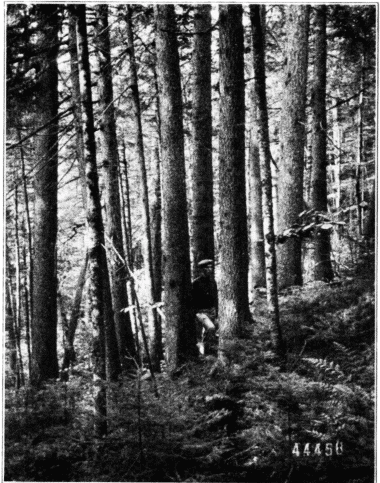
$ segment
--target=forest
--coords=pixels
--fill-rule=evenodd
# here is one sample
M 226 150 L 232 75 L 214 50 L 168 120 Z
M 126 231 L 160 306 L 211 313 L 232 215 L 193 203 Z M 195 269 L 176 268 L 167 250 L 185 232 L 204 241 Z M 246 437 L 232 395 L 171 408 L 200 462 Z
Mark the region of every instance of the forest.
M 3 481 L 28 481 L 365 483 L 375 481 L 375 262 L 376 214 L 377 3 L 262 4 L 30 3 L 6 4 L 4 222 Z

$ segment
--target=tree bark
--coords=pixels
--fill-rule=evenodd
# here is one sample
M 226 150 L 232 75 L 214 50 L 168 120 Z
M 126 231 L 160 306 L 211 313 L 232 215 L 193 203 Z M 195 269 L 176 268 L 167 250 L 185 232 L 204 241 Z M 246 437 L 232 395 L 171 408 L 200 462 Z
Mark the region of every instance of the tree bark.
M 253 60 L 255 79 L 255 90 L 257 102 L 258 126 L 258 136 L 262 189 L 262 199 L 264 228 L 265 250 L 266 275 L 268 310 L 271 320 L 271 324 L 272 344 L 279 357 L 284 361 L 286 356 L 285 348 L 280 321 L 277 280 L 277 271 L 276 250 L 274 230 L 272 190 L 271 161 L 268 121 L 268 116 L 266 90 L 265 61 L 265 54 L 262 28 L 259 5 L 250 5 L 250 12 L 252 35 Z
M 88 52 L 86 16 L 86 5 L 70 5 L 70 11 L 75 19 L 81 88 L 82 120 L 84 143 L 84 156 L 86 172 L 87 228 L 87 247 L 89 259 L 89 309 L 93 332 L 93 346 L 92 350 L 93 368 L 94 402 L 94 429 L 96 437 L 102 437 L 107 431 L 107 423 L 106 418 L 107 412 L 105 379 L 114 379 L 120 370 L 116 339 L 113 325 L 113 318 L 110 318 L 111 298 L 105 250 L 104 232 L 100 200 L 98 176 L 96 161 L 96 151 L 91 86 L 91 79 Z M 106 365 L 106 345 L 111 343 L 111 339 L 115 339 L 113 347 L 109 347 Z
M 266 283 L 265 272 L 265 262 L 264 239 L 263 223 L 262 202 L 262 192 L 260 166 L 257 117 L 257 102 L 254 90 L 256 89 L 253 84 L 250 90 L 250 100 L 251 104 L 250 109 L 251 113 L 250 132 L 249 159 L 249 207 L 250 215 L 249 219 L 250 223 L 250 254 L 249 259 L 250 281 L 251 289 L 254 293 L 254 289 L 258 287 L 265 287 Z
M 202 4 L 195 7 L 194 16 L 194 40 L 192 60 L 193 69 L 192 104 L 193 150 L 193 169 L 192 173 L 193 189 L 192 240 L 192 246 L 194 273 L 197 273 L 197 263 L 203 259 L 214 259 L 213 183 L 212 152 L 212 118 L 211 95 L 211 5 Z
M 303 211 L 303 186 L 304 154 L 306 134 L 305 126 L 306 118 L 305 112 L 307 76 L 309 17 L 310 6 L 304 5 L 287 5 L 286 10 L 286 22 L 287 38 L 285 55 L 284 86 L 281 119 L 281 157 L 279 165 L 279 198 L 280 202 L 278 208 L 278 231 L 281 232 L 298 222 L 298 215 Z M 278 249 L 278 265 L 279 285 L 283 288 L 289 286 L 302 284 L 301 239 L 290 239 Z
M 248 249 L 247 216 L 245 181 L 245 128 L 244 75 L 242 5 L 224 5 L 219 7 L 220 84 L 220 120 L 219 155 L 220 252 L 219 321 L 220 326 L 219 339 L 219 359 L 223 361 L 225 346 L 240 334 L 243 324 L 249 318 L 248 293 Z
M 311 185 L 311 207 L 318 211 L 327 212 L 327 170 L 326 140 L 327 132 L 326 105 L 326 79 L 327 57 L 326 18 L 327 5 L 320 5 L 316 7 L 315 16 L 315 47 L 314 70 L 311 105 L 312 109 L 312 162 Z M 330 256 L 330 234 L 326 231 L 322 231 L 315 237 L 314 248 L 314 264 L 315 262 L 314 274 L 315 280 L 323 280 L 328 281 L 333 278 L 333 273 Z
M 145 234 L 142 245 L 145 271 L 145 282 L 148 299 L 149 350 L 153 368 L 155 372 L 160 372 L 160 362 L 163 356 L 161 323 L 156 310 L 153 307 L 156 302 L 155 295 L 158 291 L 154 286 L 155 281 L 152 246 L 151 223 L 149 203 L 148 184 L 143 138 L 139 88 L 138 83 L 137 66 L 134 49 L 134 43 L 132 23 L 132 8 L 127 4 L 127 22 L 126 26 L 128 42 L 128 49 L 130 60 L 131 93 L 132 97 L 134 112 L 136 135 L 136 154 L 140 171 L 141 189 L 143 206 L 142 215 Z
M 77 43 L 75 21 L 73 17 L 69 15 L 69 42 L 70 64 L 70 75 L 72 87 L 72 106 L 73 110 L 77 144 L 76 145 L 76 151 L 78 163 L 78 168 L 80 176 L 82 199 L 84 208 L 86 211 L 86 177 L 84 161 L 84 147 L 82 121 L 82 113 L 80 87 L 79 68 L 78 64 Z
M 57 301 L 56 252 L 57 231 L 58 137 L 58 72 L 57 63 L 58 41 L 58 30 L 57 5 L 42 4 L 38 6 L 39 38 L 39 44 L 41 51 L 37 61 L 39 65 L 39 85 L 36 110 L 36 123 L 47 126 L 36 136 L 35 157 L 39 167 L 34 178 L 34 263 L 32 297 L 33 301 L 32 349 L 31 372 L 31 385 L 38 386 L 49 379 L 56 379 L 58 375 L 57 342 Z
M 110 41 L 108 19 L 108 5 L 98 5 L 94 7 L 96 11 L 96 24 L 95 35 L 99 68 L 98 88 L 100 116 L 101 164 L 103 168 L 105 191 L 106 229 L 107 245 L 111 244 L 108 250 L 108 264 L 109 268 L 114 321 L 120 360 L 124 368 L 135 368 L 135 360 L 136 353 L 129 312 L 121 311 L 129 306 L 126 285 L 126 281 L 129 277 L 123 260 L 125 259 L 122 233 L 121 212 L 119 191 L 118 151 L 116 131 L 115 112 L 113 100 L 112 69 L 110 50 Z
M 189 253 L 189 240 L 185 178 L 183 115 L 179 62 L 174 5 L 155 5 L 157 64 L 157 68 L 160 102 L 162 162 L 163 217 L 164 239 L 164 297 L 166 321 L 166 345 L 167 361 L 169 372 L 173 374 L 179 365 L 196 354 L 196 344 L 195 323 L 191 298 L 190 258 Z

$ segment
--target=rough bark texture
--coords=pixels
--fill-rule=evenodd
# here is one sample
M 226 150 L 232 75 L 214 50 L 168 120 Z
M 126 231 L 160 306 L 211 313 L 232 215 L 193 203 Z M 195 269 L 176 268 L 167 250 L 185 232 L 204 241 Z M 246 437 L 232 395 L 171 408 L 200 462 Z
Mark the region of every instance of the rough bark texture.
M 276 250 L 274 231 L 272 192 L 271 159 L 269 136 L 265 73 L 265 62 L 264 45 L 259 5 L 250 5 L 250 11 L 252 34 L 253 60 L 255 77 L 255 90 L 257 102 L 258 126 L 258 134 L 259 150 L 262 186 L 262 196 L 265 248 L 266 277 L 267 291 L 268 311 L 271 318 L 271 329 L 273 346 L 280 358 L 285 359 L 285 350 L 280 323 L 280 319 L 278 298 L 277 275 Z
M 326 28 L 326 5 L 321 5 L 316 7 L 315 20 L 315 45 L 314 74 L 311 103 L 312 111 L 312 162 L 311 185 L 311 207 L 319 211 L 327 212 L 327 174 L 326 139 L 327 131 L 326 108 L 326 73 L 327 51 Z M 314 247 L 314 264 L 315 262 L 314 274 L 315 280 L 323 280 L 327 281 L 333 279 L 333 272 L 330 257 L 330 234 L 326 231 L 322 231 L 316 236 Z
M 86 9 L 85 5 L 70 6 L 70 11 L 75 15 L 81 89 L 82 113 L 84 144 L 84 155 L 86 174 L 87 213 L 87 227 L 86 242 L 89 259 L 88 273 L 89 277 L 89 310 L 93 333 L 93 346 L 92 350 L 94 394 L 94 424 L 95 436 L 102 437 L 107 432 L 107 424 L 106 417 L 107 411 L 105 382 L 108 374 L 109 378 L 114 378 L 118 372 L 119 362 L 116 339 L 113 349 L 107 352 L 107 368 L 106 364 L 106 336 L 107 326 L 110 321 L 108 312 L 107 305 L 111 305 L 111 299 L 105 251 L 104 231 L 101 208 L 96 158 L 96 151 L 94 131 L 94 123 L 92 105 L 91 82 L 88 52 L 86 20 Z
M 251 108 L 250 136 L 249 155 L 249 209 L 250 215 L 249 219 L 250 223 L 249 229 L 250 235 L 250 255 L 249 259 L 250 263 L 250 284 L 252 292 L 256 287 L 265 287 L 266 282 L 265 273 L 265 263 L 264 240 L 263 224 L 262 201 L 262 193 L 258 136 L 257 113 L 257 103 L 253 85 L 250 94 Z
M 159 302 L 155 298 L 156 291 L 154 285 L 155 281 L 154 276 L 154 271 L 152 247 L 151 222 L 149 204 L 148 185 L 143 138 L 139 88 L 138 83 L 137 66 L 134 49 L 134 42 L 132 24 L 132 8 L 127 4 L 127 22 L 126 26 L 128 42 L 128 48 L 130 60 L 130 71 L 131 93 L 133 105 L 136 134 L 136 152 L 140 173 L 141 188 L 143 207 L 142 214 L 144 234 L 142 246 L 143 251 L 145 274 L 145 283 L 149 306 L 148 311 L 149 343 L 149 350 L 153 368 L 156 371 L 160 371 L 160 361 L 163 355 L 162 340 L 162 334 L 160 320 L 156 310 L 152 308 L 155 302 Z
M 175 11 L 173 5 L 155 5 L 156 29 L 157 68 L 160 102 L 162 162 L 163 217 L 164 239 L 164 297 L 166 321 L 166 341 L 167 361 L 169 370 L 172 374 L 182 361 L 189 359 L 196 351 L 195 322 L 192 308 L 191 295 L 190 263 L 185 176 L 183 117 L 178 49 L 177 45 Z
M 96 15 L 96 43 L 100 74 L 98 80 L 98 87 L 100 115 L 101 164 L 103 169 L 103 176 L 105 188 L 105 209 L 106 213 L 105 226 L 107 238 L 106 242 L 110 280 L 113 311 L 120 361 L 123 367 L 135 367 L 135 346 L 129 313 L 121 311 L 129 306 L 128 300 L 126 282 L 129 276 L 122 260 L 125 259 L 123 243 L 120 200 L 119 193 L 118 150 L 116 131 L 115 112 L 113 100 L 112 69 L 108 20 L 108 5 L 95 5 Z
M 70 55 L 70 73 L 72 93 L 72 104 L 74 119 L 76 134 L 76 150 L 80 180 L 83 205 L 86 211 L 86 180 L 84 160 L 83 132 L 82 125 L 82 114 L 80 88 L 79 70 L 78 66 L 77 43 L 75 21 L 73 17 L 69 15 L 69 45 L 68 47 Z
M 242 9 L 242 5 L 224 5 L 219 8 L 220 34 L 219 40 L 220 50 L 220 111 L 219 172 L 220 220 L 220 280 L 219 291 L 220 307 L 219 312 L 220 334 L 220 358 L 223 358 L 223 348 L 225 343 L 239 335 L 244 322 L 249 317 L 248 300 L 248 246 L 245 177 L 245 131 L 244 76 Z
M 193 65 L 192 106 L 193 146 L 193 166 L 192 179 L 193 183 L 192 246 L 194 272 L 197 273 L 197 264 L 201 259 L 214 259 L 213 200 L 212 138 L 211 84 L 211 5 L 203 5 L 195 6 L 194 17 L 194 41 L 192 61 Z
M 308 48 L 309 14 L 310 6 L 302 5 L 290 5 L 286 7 L 286 24 L 287 38 L 285 55 L 284 86 L 281 120 L 281 157 L 279 165 L 279 184 L 278 229 L 280 233 L 298 221 L 298 215 L 303 211 L 303 186 L 304 152 L 306 134 L 305 127 L 306 118 L 305 113 L 307 74 Z M 278 271 L 280 287 L 302 284 L 301 240 L 296 239 L 290 239 L 278 249 Z
M 57 190 L 58 180 L 57 176 L 58 156 L 58 72 L 57 68 L 58 32 L 57 5 L 40 4 L 38 8 L 39 34 L 39 44 L 41 48 L 41 52 L 37 60 L 40 69 L 39 74 L 39 85 L 36 110 L 36 123 L 47 126 L 36 135 L 35 158 L 39 168 L 36 172 L 34 180 L 35 201 L 34 206 L 34 245 L 33 298 L 32 352 L 31 369 L 31 384 L 37 385 L 51 378 L 58 378 L 57 341 L 57 282 L 55 261 L 57 233 Z

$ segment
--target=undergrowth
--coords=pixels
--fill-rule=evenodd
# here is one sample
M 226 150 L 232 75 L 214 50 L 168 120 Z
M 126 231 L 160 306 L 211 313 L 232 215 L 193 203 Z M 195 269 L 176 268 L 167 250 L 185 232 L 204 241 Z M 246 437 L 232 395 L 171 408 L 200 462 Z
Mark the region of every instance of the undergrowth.
M 7 390 L 5 412 L 5 481 L 189 481 L 328 482 L 373 482 L 374 400 L 374 288 L 364 280 L 351 280 L 339 286 L 317 285 L 298 289 L 281 297 L 282 326 L 289 351 L 288 369 L 281 372 L 269 348 L 269 335 L 265 301 L 258 299 L 253 308 L 254 323 L 250 327 L 251 337 L 240 340 L 231 348 L 231 366 L 211 376 L 210 371 L 215 359 L 210 356 L 201 361 L 185 366 L 174 381 L 164 373 L 157 375 L 159 398 L 155 397 L 151 381 L 126 379 L 109 388 L 109 434 L 104 440 L 96 442 L 92 438 L 91 373 L 79 364 L 76 373 L 67 383 L 57 382 L 36 393 L 29 389 Z

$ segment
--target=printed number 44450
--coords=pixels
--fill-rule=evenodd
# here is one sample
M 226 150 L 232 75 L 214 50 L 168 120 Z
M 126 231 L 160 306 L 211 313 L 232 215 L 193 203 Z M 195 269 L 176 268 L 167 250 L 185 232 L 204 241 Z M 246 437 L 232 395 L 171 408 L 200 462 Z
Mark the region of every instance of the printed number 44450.
M 325 456 L 329 457 L 335 455 L 343 455 L 343 442 L 338 441 L 334 444 L 330 442 L 326 443 L 295 443 L 292 450 L 292 454 L 297 457 L 320 456 Z

